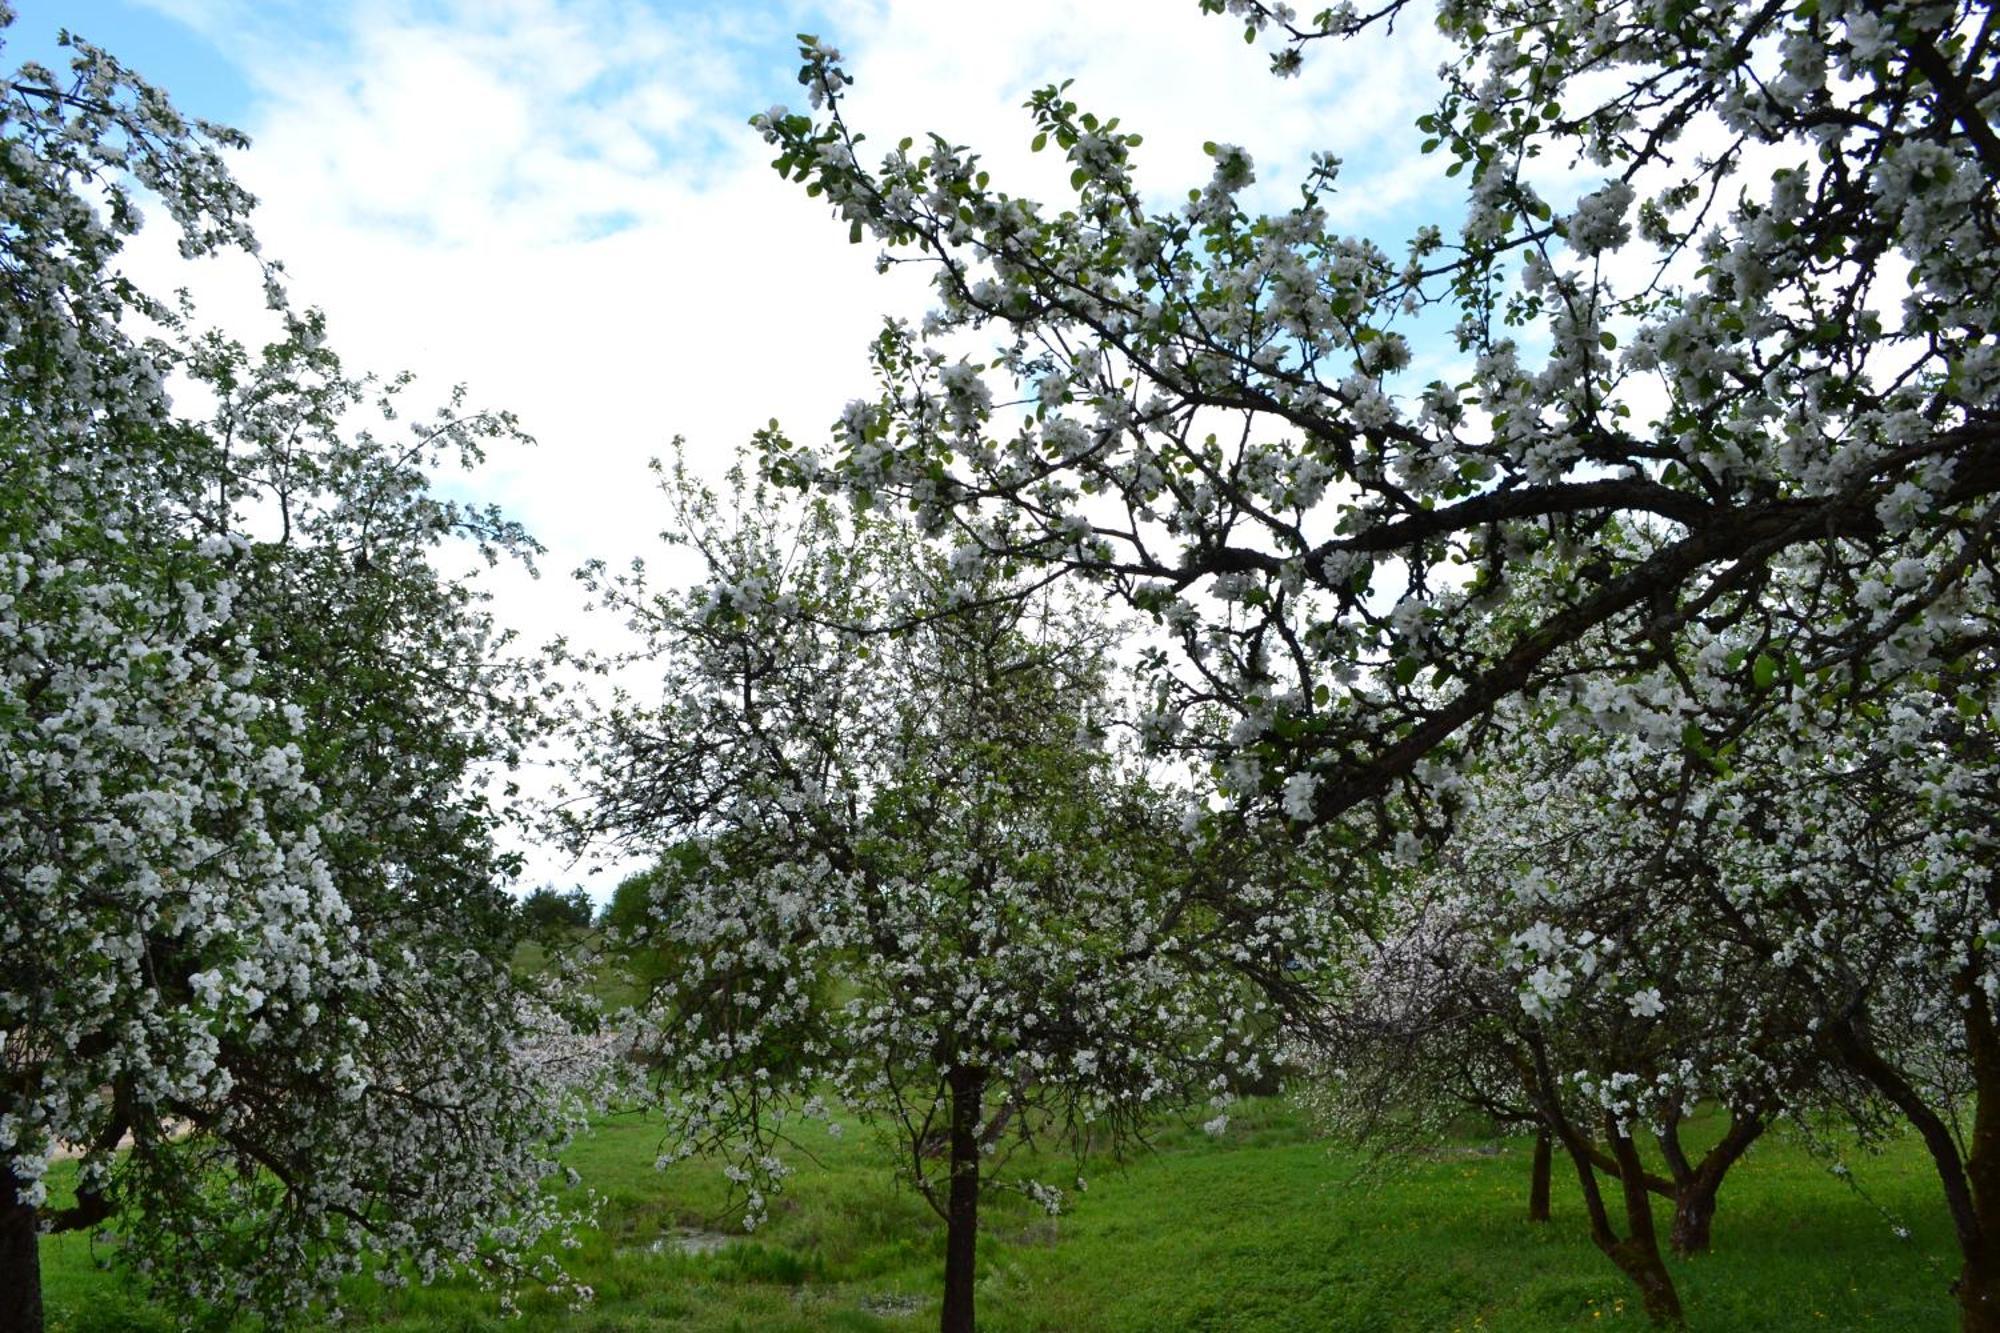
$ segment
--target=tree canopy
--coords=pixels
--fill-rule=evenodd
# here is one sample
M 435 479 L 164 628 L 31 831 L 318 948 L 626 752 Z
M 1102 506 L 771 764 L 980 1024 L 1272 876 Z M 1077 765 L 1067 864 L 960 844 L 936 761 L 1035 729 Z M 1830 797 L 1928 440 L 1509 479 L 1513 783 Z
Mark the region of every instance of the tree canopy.
M 849 77 L 830 48 L 808 40 L 800 76 L 818 116 L 777 109 L 755 118 L 785 171 L 901 259 L 931 264 L 938 304 L 921 331 L 892 324 L 876 344 L 881 391 L 848 407 L 828 455 L 774 440 L 775 464 L 796 478 L 906 503 L 918 522 L 988 554 L 1026 556 L 1107 582 L 1179 642 L 1174 701 L 1222 700 L 1243 722 L 1223 739 L 1201 735 L 1247 797 L 1297 779 L 1323 820 L 1407 782 L 1464 741 L 1498 701 L 1575 673 L 1566 648 L 1590 640 L 1593 683 L 1612 705 L 1648 715 L 1756 689 L 1766 659 L 1820 673 L 1869 667 L 1899 673 L 1949 653 L 1956 607 L 1990 598 L 1994 439 L 1994 187 L 2000 156 L 1985 110 L 1996 80 L 1990 16 L 1981 5 L 1677 7 L 1446 4 L 1436 18 L 1460 50 L 1424 128 L 1466 195 L 1462 209 L 1418 230 L 1399 254 L 1330 228 L 1325 203 L 1340 187 L 1339 161 L 1322 156 L 1290 211 L 1252 216 L 1237 201 L 1256 173 L 1246 148 L 1210 144 L 1214 176 L 1180 208 L 1150 208 L 1129 167 L 1137 136 L 1048 87 L 1031 100 L 1036 146 L 1066 155 L 1074 196 L 1055 209 L 1003 192 L 967 148 L 906 141 L 873 164 L 841 107 Z M 1319 35 L 1363 42 L 1407 9 L 1334 7 L 1300 28 L 1279 7 L 1230 3 L 1258 29 L 1281 19 L 1286 67 Z M 1451 322 L 1461 377 L 1410 384 L 1409 325 L 1436 310 Z M 1761 595 L 1780 556 L 1811 572 L 1810 614 L 1773 621 Z M 1726 641 L 1668 696 L 1654 672 L 1689 636 Z M 1576 199 L 1553 198 L 1545 160 L 1599 182 Z M 962 356 L 966 333 L 988 335 L 990 351 Z
M 874 344 L 878 390 L 849 404 L 825 449 L 765 437 L 774 476 L 899 511 L 959 549 L 959 569 L 1009 561 L 1094 582 L 1152 621 L 1153 745 L 1210 771 L 1231 818 L 1286 820 L 1406 864 L 1459 828 L 1456 892 L 1474 921 L 1517 910 L 1528 1037 L 1588 1019 L 1586 990 L 1647 1044 L 1671 1030 L 1629 1005 L 1682 1004 L 1575 969 L 1607 939 L 1645 939 L 1661 975 L 1692 985 L 1733 948 L 1758 958 L 1802 1008 L 1725 1027 L 1732 1004 L 1707 1005 L 1690 1037 L 1805 1036 L 1923 1127 L 1960 1229 L 1965 1326 L 2000 1321 L 1998 1226 L 1973 1203 L 2000 1153 L 1976 1125 L 1962 1154 L 1935 1113 L 1951 1094 L 1922 1092 L 1860 1034 L 1902 1032 L 1891 1015 L 1952 1010 L 1968 1025 L 1940 1085 L 1988 1088 L 1995 969 L 1985 938 L 1952 925 L 1894 945 L 1871 921 L 1966 922 L 1995 907 L 1972 835 L 1945 813 L 1929 841 L 1885 774 L 1914 762 L 1919 799 L 1968 809 L 1991 705 L 1996 516 L 2000 516 L 1995 283 L 2000 57 L 1991 7 L 1973 3 L 1703 5 L 1447 3 L 1433 12 L 1455 52 L 1421 129 L 1455 203 L 1393 245 L 1332 226 L 1342 162 L 1317 156 L 1291 209 L 1260 214 L 1243 202 L 1257 172 L 1249 149 L 1211 143 L 1212 178 L 1171 207 L 1143 194 L 1132 162 L 1141 137 L 1052 85 L 1029 99 L 1034 150 L 1063 154 L 1071 193 L 1049 206 L 1006 192 L 971 150 L 934 136 L 873 154 L 844 108 L 851 75 L 830 46 L 803 40 L 804 113 L 778 106 L 752 119 L 791 176 L 894 263 L 927 265 L 937 303 L 920 328 L 892 321 Z M 1377 41 L 1418 7 L 1334 5 L 1309 19 L 1259 0 L 1202 0 L 1278 44 L 1273 69 L 1294 74 L 1316 43 Z M 1585 1102 L 1607 1109 L 1612 1143 L 1666 1106 L 1618 1093 L 1653 1057 L 1600 1029 Z M 1525 828 L 1560 816 L 1573 849 L 1548 848 L 1546 903 L 1508 883 Z M 1604 736 L 1558 768 L 1523 768 L 1518 736 L 1543 726 Z M 1635 900 L 1603 891 L 1631 870 L 1660 891 Z M 1548 1086 L 1530 1098 L 1553 1132 L 1568 1120 Z M 1648 1233 L 1643 1190 L 1626 1190 L 1633 1231 Z M 1712 1044 L 1696 1082 L 1732 1065 Z M 1381 881 L 1362 878 L 1344 896 L 1365 902 Z M 1724 951 L 1667 965 L 1675 947 Z M 1635 813 L 1651 846 L 1626 846 Z
M 179 116 L 165 96 L 100 50 L 77 41 L 69 75 L 27 65 L 0 95 L 0 366 L 0 1070 L 0 1325 L 39 1328 L 38 1230 L 115 1229 L 127 1262 L 191 1318 L 293 1317 L 376 1256 L 384 1280 L 463 1267 L 527 1272 L 536 1240 L 566 1219 L 539 1187 L 573 1122 L 559 1064 L 534 1055 L 545 1017 L 508 973 L 510 861 L 493 840 L 503 817 L 480 773 L 509 763 L 538 728 L 534 673 L 510 658 L 472 587 L 441 575 L 433 558 L 447 541 L 510 559 L 535 549 L 516 524 L 433 495 L 427 475 L 519 435 L 511 418 L 448 402 L 433 416 L 397 421 L 404 384 L 352 376 L 326 346 L 321 316 L 289 306 L 276 268 L 264 268 L 275 341 L 259 353 L 194 329 L 189 311 L 141 291 L 117 264 L 143 190 L 164 207 L 187 255 L 256 250 L 243 193 L 219 157 L 240 135 Z M 50 1209 L 46 1171 L 60 1154 L 80 1155 L 74 1204 Z M 170 388 L 211 404 L 200 417 L 176 409 Z M 374 406 L 382 434 L 354 423 Z

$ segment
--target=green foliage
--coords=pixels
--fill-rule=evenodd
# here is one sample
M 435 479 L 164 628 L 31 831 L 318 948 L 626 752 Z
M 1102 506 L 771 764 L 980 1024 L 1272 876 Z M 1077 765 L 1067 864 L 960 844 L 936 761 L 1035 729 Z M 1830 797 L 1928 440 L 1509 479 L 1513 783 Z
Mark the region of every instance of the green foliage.
M 600 915 L 599 924 L 608 929 L 625 932 L 643 929 L 650 916 L 652 893 L 663 871 L 657 865 L 626 877 L 619 883 Z
M 569 931 L 583 930 L 591 925 L 595 909 L 586 891 L 579 886 L 561 892 L 548 884 L 534 890 L 521 901 L 519 908 L 520 917 L 531 933 L 537 936 L 557 936 Z

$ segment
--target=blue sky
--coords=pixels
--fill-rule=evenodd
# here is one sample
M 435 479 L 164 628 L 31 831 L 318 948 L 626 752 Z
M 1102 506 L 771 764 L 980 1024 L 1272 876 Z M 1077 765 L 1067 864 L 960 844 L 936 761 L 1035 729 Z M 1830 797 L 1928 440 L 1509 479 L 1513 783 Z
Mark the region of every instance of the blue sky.
M 915 277 L 877 277 L 872 244 L 852 248 L 821 205 L 776 177 L 746 117 L 775 101 L 800 102 L 793 34 L 813 30 L 844 49 L 856 79 L 849 112 L 879 143 L 935 129 L 980 149 L 1002 188 L 1051 199 L 1065 192 L 1058 155 L 1030 156 L 1023 100 L 1035 86 L 1074 76 L 1072 97 L 1146 135 L 1139 178 L 1164 203 L 1207 178 L 1204 139 L 1245 144 L 1257 158 L 1261 203 L 1286 207 L 1312 150 L 1330 148 L 1349 161 L 1335 222 L 1373 231 L 1394 253 L 1441 180 L 1441 161 L 1417 158 L 1411 121 L 1434 101 L 1439 39 L 1416 24 L 1388 43 L 1315 50 L 1302 79 L 1278 81 L 1232 23 L 1202 16 L 1193 0 L 1014 0 L 1004 11 L 925 0 L 823 0 L 817 4 L 699 4 L 604 0 L 19 0 L 9 56 L 51 58 L 56 26 L 67 24 L 165 87 L 184 109 L 235 125 L 254 139 L 235 169 L 264 202 L 256 220 L 265 251 L 288 264 L 296 299 L 326 307 L 336 345 L 354 365 L 470 386 L 476 400 L 512 407 L 545 443 L 533 456 L 497 460 L 482 484 L 548 541 L 557 570 L 586 553 L 621 559 L 655 530 L 643 462 L 683 435 L 695 456 L 719 463 L 771 417 L 810 437 L 868 387 L 864 350 L 883 313 L 920 314 L 926 301 Z M 155 234 L 135 246 L 130 265 L 156 287 L 193 286 L 210 318 L 229 326 L 256 318 L 256 289 L 223 264 L 190 272 Z
M 21 0 L 15 6 L 18 18 L 7 39 L 10 65 L 29 59 L 60 69 L 67 59 L 56 43 L 57 30 L 64 28 L 113 52 L 151 80 L 171 91 L 182 109 L 208 119 L 234 124 L 248 116 L 255 100 L 252 85 L 215 46 L 194 29 L 153 7 L 116 0 Z
M 1327 148 L 1349 162 L 1334 221 L 1375 235 L 1393 254 L 1417 221 L 1451 219 L 1442 160 L 1418 158 L 1412 120 L 1434 103 L 1441 41 L 1419 23 L 1391 41 L 1315 48 L 1300 79 L 1276 80 L 1233 23 L 1202 16 L 1193 0 L 1012 0 L 1005 8 L 919 0 L 821 0 L 815 5 L 650 3 L 610 0 L 19 0 L 7 58 L 53 59 L 56 27 L 72 27 L 165 88 L 184 110 L 247 130 L 254 143 L 234 167 L 263 203 L 255 220 L 266 254 L 285 260 L 296 300 L 326 308 L 334 344 L 355 368 L 414 371 L 436 394 L 465 381 L 476 403 L 514 409 L 541 445 L 500 459 L 467 485 L 512 510 L 549 546 L 545 579 L 500 589 L 502 606 L 530 637 L 590 635 L 566 572 L 587 558 L 656 553 L 660 513 L 644 463 L 683 436 L 696 463 L 718 472 L 754 429 L 777 417 L 796 438 L 817 439 L 848 400 L 869 392 L 865 348 L 884 313 L 919 316 L 927 303 L 916 275 L 877 276 L 874 245 L 852 246 L 819 202 L 777 178 L 747 117 L 774 102 L 800 103 L 794 33 L 813 30 L 844 50 L 855 78 L 849 116 L 879 144 L 935 130 L 981 151 L 998 187 L 1050 200 L 1064 195 L 1066 170 L 1054 153 L 1031 156 L 1024 100 L 1036 86 L 1074 77 L 1073 98 L 1145 135 L 1138 179 L 1164 204 L 1208 178 L 1204 139 L 1246 145 L 1259 164 L 1256 203 L 1289 206 L 1310 152 Z M 208 319 L 254 338 L 262 304 L 243 264 L 180 262 L 165 235 L 142 233 L 127 266 L 152 289 L 193 288 Z

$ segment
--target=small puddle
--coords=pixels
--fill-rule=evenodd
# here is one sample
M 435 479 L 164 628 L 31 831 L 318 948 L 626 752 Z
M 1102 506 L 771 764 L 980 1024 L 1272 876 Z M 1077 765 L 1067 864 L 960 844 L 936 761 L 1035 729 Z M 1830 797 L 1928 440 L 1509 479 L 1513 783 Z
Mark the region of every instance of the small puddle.
M 1061 1237 L 1059 1219 L 1050 1218 L 1030 1223 L 1015 1238 L 1015 1243 L 1026 1246 L 1052 1247 L 1058 1244 Z
M 623 1251 L 628 1254 L 679 1254 L 697 1256 L 713 1255 L 735 1243 L 741 1238 L 727 1233 L 682 1227 L 665 1233 L 646 1244 L 630 1247 Z
M 862 1312 L 880 1317 L 905 1317 L 919 1313 L 928 1303 L 926 1297 L 890 1293 L 863 1297 L 857 1305 Z

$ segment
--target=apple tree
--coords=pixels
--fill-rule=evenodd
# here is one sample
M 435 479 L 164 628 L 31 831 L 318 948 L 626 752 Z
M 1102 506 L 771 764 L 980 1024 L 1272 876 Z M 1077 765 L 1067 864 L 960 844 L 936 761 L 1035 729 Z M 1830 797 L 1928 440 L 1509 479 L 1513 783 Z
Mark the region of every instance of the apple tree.
M 1104 1151 L 1143 1133 L 1150 1117 L 1206 1101 L 1226 1107 L 1234 1087 L 1260 1074 L 1271 999 L 1257 978 L 1287 978 L 1329 932 L 1306 894 L 1217 891 L 1227 858 L 1205 844 L 1181 797 L 1143 779 L 1105 738 L 1117 717 L 1107 630 L 1069 602 L 987 578 L 967 600 L 946 559 L 901 527 L 816 500 L 791 513 L 764 486 L 742 483 L 731 507 L 676 471 L 674 535 L 702 556 L 707 577 L 690 592 L 654 592 L 638 574 L 598 584 L 639 634 L 638 658 L 661 675 L 657 697 L 623 700 L 601 719 L 589 764 L 595 801 L 579 825 L 657 858 L 649 916 L 626 947 L 667 957 L 634 1015 L 638 1050 L 649 1053 L 669 1131 L 664 1157 L 723 1150 L 756 1218 L 787 1172 L 781 1149 L 801 1123 L 849 1112 L 891 1136 L 903 1174 L 946 1223 L 943 1329 L 970 1330 L 981 1192 L 1010 1186 L 1057 1210 L 1063 1186 L 1010 1165 L 1022 1145 Z
M 574 1119 L 549 1011 L 509 977 L 511 861 L 494 840 L 508 809 L 480 776 L 506 766 L 539 729 L 534 673 L 511 659 L 474 587 L 441 571 L 460 549 L 513 559 L 533 546 L 513 523 L 436 497 L 427 478 L 519 433 L 509 418 L 447 404 L 437 415 L 400 419 L 403 385 L 352 376 L 325 345 L 321 317 L 289 307 L 275 267 L 263 269 L 278 338 L 260 353 L 192 330 L 185 310 L 146 294 L 118 262 L 143 206 L 161 209 L 189 256 L 255 251 L 245 195 L 220 157 L 241 136 L 179 116 L 166 97 L 102 51 L 75 39 L 69 74 L 25 66 L 0 95 L 0 716 L 0 1326 L 40 1328 L 39 1234 L 76 1227 L 116 1233 L 119 1254 L 161 1299 L 202 1318 L 296 1316 L 364 1267 L 392 1280 L 462 1269 L 557 1278 L 536 1245 L 567 1218 L 539 1187 Z M 77 1157 L 73 1190 L 52 1196 L 47 1173 L 59 1156 Z M 205 403 L 198 416 L 176 410 L 170 390 Z M 354 424 L 373 405 L 382 427 Z

